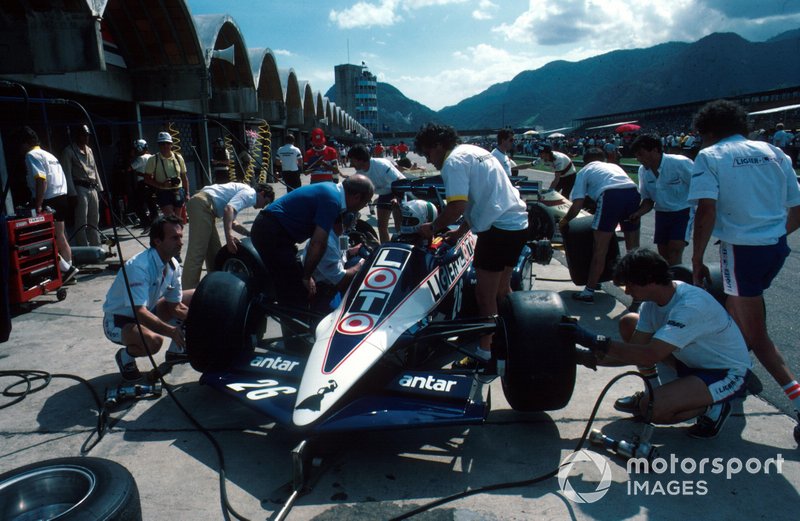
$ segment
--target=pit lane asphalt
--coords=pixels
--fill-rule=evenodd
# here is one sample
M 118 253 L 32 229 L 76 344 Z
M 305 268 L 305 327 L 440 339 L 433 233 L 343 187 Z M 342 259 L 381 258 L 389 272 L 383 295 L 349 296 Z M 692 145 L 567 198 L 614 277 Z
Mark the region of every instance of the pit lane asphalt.
M 535 414 L 514 412 L 505 401 L 499 380 L 491 384 L 492 408 L 485 425 L 351 434 L 329 438 L 319 448 L 326 470 L 288 515 L 290 520 L 388 519 L 434 499 L 486 485 L 532 478 L 555 468 L 575 447 L 601 388 L 623 369 L 602 367 L 597 373 L 579 366 L 576 390 L 570 403 L 564 410 Z M 624 461 L 596 447 L 612 477 L 605 496 L 593 503 L 576 503 L 566 498 L 556 478 L 532 486 L 478 494 L 440 507 L 414 519 L 502 520 L 545 519 L 694 519 L 701 515 L 710 519 L 795 519 L 800 487 L 800 455 L 790 432 L 795 422 L 767 401 L 752 396 L 734 405 L 734 414 L 717 440 L 694 440 L 684 435 L 688 423 L 657 428 L 652 439 L 668 462 L 673 455 L 679 462 L 709 458 L 765 460 L 782 456 L 782 472 L 726 475 L 683 471 L 628 475 Z M 88 455 L 114 460 L 129 468 L 138 483 L 145 520 L 222 520 L 218 497 L 217 460 L 209 442 L 189 424 L 166 394 L 157 400 L 132 402 L 112 413 L 112 428 Z M 113 357 L 116 348 L 102 336 L 101 305 L 116 271 L 107 269 L 94 273 L 84 270 L 64 301 L 58 303 L 53 294 L 36 298 L 30 309 L 14 317 L 11 341 L 0 345 L 0 369 L 38 369 L 54 373 L 73 373 L 88 379 L 99 392 L 120 382 Z M 287 494 L 281 487 L 291 479 L 290 451 L 300 439 L 235 401 L 197 383 L 199 375 L 187 365 L 177 367 L 166 377 L 179 399 L 219 441 L 225 453 L 230 503 L 248 519 L 272 518 Z M 57 378 L 45 389 L 0 412 L 0 471 L 55 457 L 76 456 L 97 421 L 90 395 L 80 384 Z M 595 305 L 573 302 L 568 295 L 576 290 L 563 263 L 554 261 L 548 266 L 535 265 L 536 288 L 559 292 L 569 312 L 596 331 L 616 336 L 616 321 L 626 308 L 612 293 L 599 293 Z M 614 387 L 601 405 L 595 427 L 614 437 L 630 438 L 640 427 L 613 410 L 612 399 L 641 388 L 639 381 L 630 377 Z M 565 481 L 578 493 L 595 492 L 601 471 L 586 463 L 574 467 Z M 120 237 L 125 258 L 144 248 L 127 233 Z M 257 213 L 249 209 L 239 217 L 248 226 Z M 788 314 L 798 306 L 784 303 Z M 533 177 L 548 174 L 527 171 Z M 12 381 L 4 377 L 3 388 Z

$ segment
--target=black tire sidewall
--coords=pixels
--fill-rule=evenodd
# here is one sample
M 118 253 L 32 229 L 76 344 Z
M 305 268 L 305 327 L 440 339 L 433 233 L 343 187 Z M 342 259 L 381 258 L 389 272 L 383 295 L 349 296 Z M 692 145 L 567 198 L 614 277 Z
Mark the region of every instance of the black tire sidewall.
M 89 457 L 67 457 L 37 462 L 0 474 L 0 483 L 30 472 L 67 466 L 80 468 L 95 477 L 95 487 L 85 499 L 70 512 L 59 519 L 74 521 L 104 521 L 108 520 L 129 521 L 138 521 L 142 519 L 140 499 L 137 485 L 132 475 L 125 467 L 111 460 Z

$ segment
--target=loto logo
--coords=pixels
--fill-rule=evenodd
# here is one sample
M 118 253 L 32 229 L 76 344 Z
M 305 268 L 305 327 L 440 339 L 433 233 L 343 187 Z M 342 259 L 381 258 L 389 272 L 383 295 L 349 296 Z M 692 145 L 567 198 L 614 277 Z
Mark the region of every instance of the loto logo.
M 569 455 L 561 462 L 560 469 L 557 475 L 560 489 L 563 495 L 575 503 L 593 503 L 603 498 L 608 491 L 612 479 L 610 466 L 606 458 L 593 452 L 583 449 Z M 601 477 L 594 492 L 576 492 L 568 480 L 568 479 L 576 463 L 591 463 L 594 468 L 596 468 Z

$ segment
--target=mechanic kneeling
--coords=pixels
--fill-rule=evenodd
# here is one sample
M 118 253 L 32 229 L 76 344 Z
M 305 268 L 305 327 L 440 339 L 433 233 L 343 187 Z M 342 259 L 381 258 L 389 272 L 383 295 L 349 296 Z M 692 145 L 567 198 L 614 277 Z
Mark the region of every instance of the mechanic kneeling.
M 163 344 L 162 334 L 172 340 L 165 357 L 166 363 L 181 363 L 189 361 L 185 349 L 185 339 L 182 323 L 186 318 L 194 290 L 181 290 L 181 267 L 176 258 L 182 249 L 183 223 L 176 215 L 156 218 L 150 229 L 150 248 L 146 249 L 127 260 L 125 266 L 133 302 L 129 298 L 123 271 L 119 271 L 107 293 L 103 307 L 104 315 L 103 326 L 106 337 L 116 344 L 125 346 L 117 351 L 115 358 L 123 379 L 130 381 L 137 380 L 142 377 L 134 358 L 157 353 Z M 137 324 L 137 320 L 141 327 L 141 334 Z M 141 342 L 143 336 L 146 346 Z
M 730 315 L 711 295 L 701 288 L 670 279 L 668 262 L 655 252 L 642 248 L 632 251 L 621 259 L 614 272 L 614 283 L 625 287 L 625 293 L 642 302 L 639 314 L 631 313 L 621 319 L 619 326 L 623 341 L 614 341 L 575 325 L 567 326 L 573 333 L 575 342 L 590 348 L 591 352 L 581 355 L 581 363 L 590 367 L 595 364 L 607 366 L 634 365 L 647 367 L 662 362 L 675 368 L 678 379 L 655 386 L 651 422 L 661 424 L 675 424 L 697 416 L 697 422 L 687 432 L 694 438 L 715 438 L 731 412 L 730 399 L 744 396 L 746 379 L 752 365 L 742 334 Z M 615 408 L 622 410 L 621 404 L 628 404 L 630 413 L 642 417 L 647 414 L 649 399 L 646 393 L 638 393 L 628 400 L 618 400 Z

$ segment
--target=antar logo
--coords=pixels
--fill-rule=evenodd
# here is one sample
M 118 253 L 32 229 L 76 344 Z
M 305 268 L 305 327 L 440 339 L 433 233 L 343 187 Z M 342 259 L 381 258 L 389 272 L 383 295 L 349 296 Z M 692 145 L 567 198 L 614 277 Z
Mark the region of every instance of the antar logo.
M 265 357 L 257 356 L 250 362 L 250 366 L 255 367 L 261 367 L 273 369 L 280 371 L 291 372 L 299 363 L 299 362 L 282 359 L 280 356 L 272 357 Z
M 411 388 L 416 388 L 442 392 L 450 392 L 453 385 L 454 385 L 458 382 L 453 380 L 438 379 L 433 376 L 419 376 L 403 375 L 398 382 L 400 386 Z

